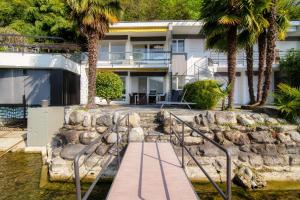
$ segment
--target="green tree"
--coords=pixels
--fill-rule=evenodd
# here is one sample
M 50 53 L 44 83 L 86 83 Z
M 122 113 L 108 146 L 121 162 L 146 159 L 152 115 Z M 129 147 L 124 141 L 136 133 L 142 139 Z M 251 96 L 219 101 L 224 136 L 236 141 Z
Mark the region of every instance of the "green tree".
M 281 59 L 279 64 L 280 74 L 284 82 L 288 84 L 293 87 L 300 87 L 300 78 L 299 80 L 300 74 L 300 52 L 293 49 L 291 49 L 283 59 Z
M 109 30 L 109 25 L 117 21 L 117 16 L 120 14 L 121 8 L 118 1 L 112 0 L 66 0 L 72 11 L 71 15 L 74 21 L 75 21 L 81 32 L 87 39 L 88 57 L 89 70 L 88 73 L 88 103 L 87 107 L 91 108 L 95 107 L 96 81 L 96 73 L 98 52 L 99 44 L 99 40 L 103 39 L 105 35 Z
M 222 0 L 217 0 L 213 1 L 209 0 L 203 0 L 200 12 L 204 23 L 203 28 L 203 32 L 207 39 L 206 45 L 208 48 L 215 49 L 227 52 L 228 70 L 228 80 L 230 85 L 234 86 L 235 82 L 237 50 L 238 44 L 238 30 L 240 27 L 249 30 L 254 30 L 259 29 L 259 25 L 255 18 L 254 13 L 255 5 L 261 1 L 255 0 L 230 0 L 226 1 Z M 233 108 L 234 90 L 231 90 L 228 97 L 228 109 Z
M 118 75 L 111 72 L 99 72 L 101 73 L 97 73 L 96 84 L 96 95 L 105 99 L 106 100 L 108 105 L 109 105 L 112 100 L 119 98 L 122 96 L 123 87 L 123 83 L 121 79 Z
M 275 104 L 280 111 L 286 116 L 286 118 L 290 119 L 294 121 L 300 116 L 300 88 L 298 87 L 296 87 L 294 88 L 286 84 L 281 83 L 281 84 L 278 85 L 279 90 L 274 94 L 275 102 Z

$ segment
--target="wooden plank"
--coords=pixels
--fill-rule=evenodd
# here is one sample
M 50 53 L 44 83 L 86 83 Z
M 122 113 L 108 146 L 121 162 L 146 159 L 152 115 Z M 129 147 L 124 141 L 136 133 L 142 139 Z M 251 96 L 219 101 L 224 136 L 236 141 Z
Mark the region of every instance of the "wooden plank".
M 108 200 L 124 200 L 147 199 L 153 199 L 157 200 L 164 199 L 170 199 L 174 200 L 185 199 L 193 200 L 198 198 L 184 171 L 181 167 L 178 159 L 170 143 L 130 143 L 128 146 L 120 167 L 107 197 Z

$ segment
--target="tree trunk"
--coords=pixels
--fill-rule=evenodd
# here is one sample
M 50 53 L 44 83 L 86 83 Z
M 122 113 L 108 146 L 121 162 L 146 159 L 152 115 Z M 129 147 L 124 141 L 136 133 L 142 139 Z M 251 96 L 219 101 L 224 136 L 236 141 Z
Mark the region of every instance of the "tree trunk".
M 259 103 L 261 101 L 262 95 L 262 88 L 264 75 L 266 59 L 266 31 L 264 30 L 260 35 L 258 39 L 259 62 L 258 65 L 258 75 L 257 92 L 257 100 L 255 100 Z
M 270 13 L 267 19 L 268 19 L 269 23 L 269 28 L 267 34 L 267 42 L 266 61 L 265 80 L 263 88 L 262 101 L 261 99 L 260 105 L 264 105 L 266 102 L 269 94 L 271 77 L 272 71 L 272 66 L 274 61 L 275 55 L 276 40 L 277 36 L 276 21 L 276 6 L 277 0 L 272 0 L 272 5 Z
M 236 65 L 237 47 L 237 27 L 235 26 L 231 26 L 228 32 L 227 38 L 228 40 L 227 54 L 228 64 L 228 84 L 230 84 L 232 88 L 228 96 L 228 109 L 232 109 L 233 108 L 234 100 L 234 88 L 236 76 Z
M 92 33 L 88 35 L 88 61 L 89 65 L 88 76 L 88 101 L 87 108 L 95 108 L 95 104 L 96 86 L 96 70 L 97 66 L 98 46 L 98 36 L 96 33 Z
M 246 49 L 247 68 L 247 73 L 248 87 L 250 100 L 250 104 L 254 104 L 255 102 L 255 98 L 253 86 L 253 46 L 247 46 Z

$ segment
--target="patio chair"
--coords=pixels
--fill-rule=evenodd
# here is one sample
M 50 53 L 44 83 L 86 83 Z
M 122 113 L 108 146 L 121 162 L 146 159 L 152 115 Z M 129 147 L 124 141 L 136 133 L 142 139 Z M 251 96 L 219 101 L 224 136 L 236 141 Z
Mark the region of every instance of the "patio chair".
M 161 109 L 165 106 L 163 105 L 185 105 L 191 110 L 190 104 L 191 105 L 195 105 L 195 103 L 185 101 L 184 98 L 187 91 L 187 89 L 182 96 L 181 100 L 179 101 L 161 101 L 157 102 L 157 104 L 161 104 L 160 110 Z

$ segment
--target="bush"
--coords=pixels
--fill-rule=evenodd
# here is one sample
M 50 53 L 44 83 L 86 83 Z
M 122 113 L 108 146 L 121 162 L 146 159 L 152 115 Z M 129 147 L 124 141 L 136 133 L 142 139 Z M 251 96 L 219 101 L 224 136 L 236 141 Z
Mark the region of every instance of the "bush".
M 97 73 L 96 82 L 96 95 L 105 99 L 106 100 L 108 105 L 110 104 L 111 100 L 119 98 L 122 96 L 123 84 L 122 80 L 121 79 L 117 74 L 110 72 L 100 72 L 102 73 Z
M 185 95 L 184 100 L 189 102 L 196 103 L 196 108 L 205 109 L 211 109 L 217 106 L 218 102 L 225 97 L 228 93 L 228 89 L 224 90 L 222 90 L 221 85 L 216 82 L 218 81 L 212 80 L 205 80 L 201 81 L 197 81 L 193 83 L 186 84 L 184 87 L 184 91 Z
M 286 118 L 294 121 L 297 119 L 296 118 L 300 116 L 300 88 L 294 88 L 286 84 L 282 83 L 281 82 L 278 86 L 278 90 L 279 89 L 274 95 L 275 100 L 275 104 L 280 111 L 284 114 Z
M 280 72 L 280 74 L 283 80 L 282 81 L 294 87 L 299 87 L 300 85 L 300 52 L 293 49 L 287 53 L 287 54 L 280 62 L 279 66 Z

